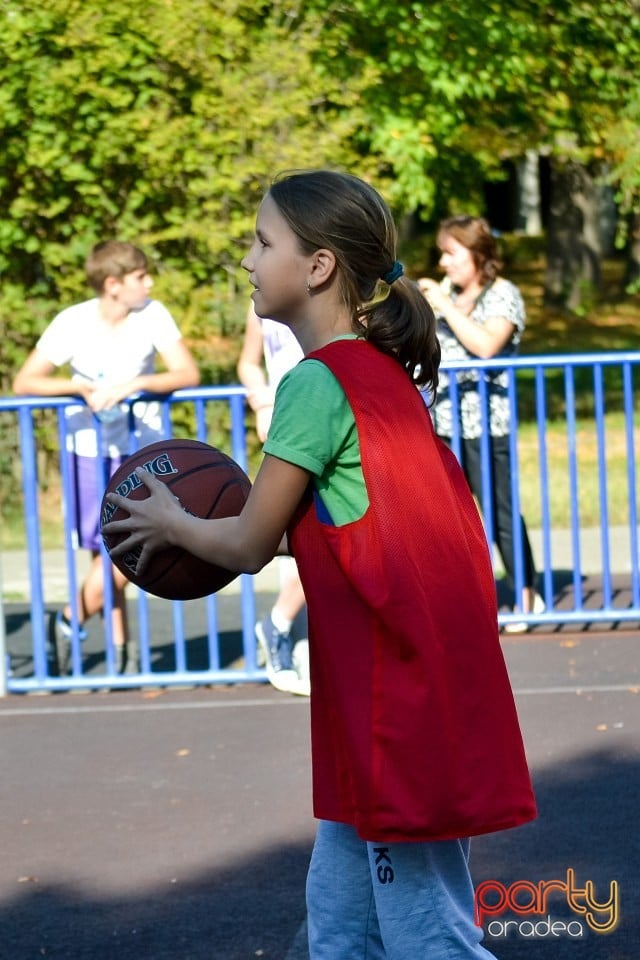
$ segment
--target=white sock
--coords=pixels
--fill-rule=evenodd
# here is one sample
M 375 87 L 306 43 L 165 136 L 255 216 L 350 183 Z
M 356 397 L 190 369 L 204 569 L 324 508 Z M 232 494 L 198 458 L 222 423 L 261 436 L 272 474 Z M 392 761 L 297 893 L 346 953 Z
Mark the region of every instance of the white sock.
M 291 630 L 293 623 L 293 621 L 285 617 L 274 607 L 271 612 L 271 619 L 276 629 L 279 633 L 288 634 Z

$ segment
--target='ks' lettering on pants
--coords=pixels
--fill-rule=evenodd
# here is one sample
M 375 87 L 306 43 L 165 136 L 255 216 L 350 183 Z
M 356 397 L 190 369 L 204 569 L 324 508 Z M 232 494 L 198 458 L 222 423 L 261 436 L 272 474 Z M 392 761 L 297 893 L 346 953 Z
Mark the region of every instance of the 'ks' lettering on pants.
M 379 883 L 385 885 L 393 882 L 394 878 L 394 873 L 388 847 L 374 847 L 376 872 Z

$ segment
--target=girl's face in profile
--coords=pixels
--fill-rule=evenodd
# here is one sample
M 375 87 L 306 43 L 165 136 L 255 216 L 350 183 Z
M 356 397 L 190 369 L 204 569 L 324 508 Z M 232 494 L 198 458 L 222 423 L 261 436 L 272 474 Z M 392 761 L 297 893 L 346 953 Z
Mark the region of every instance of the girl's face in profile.
M 470 250 L 450 235 L 442 234 L 438 241 L 441 253 L 439 264 L 453 285 L 464 290 L 469 284 L 478 279 L 479 273 Z
M 273 199 L 267 193 L 258 211 L 254 241 L 249 252 L 242 260 L 242 265 L 250 275 L 250 280 L 255 289 L 251 295 L 257 315 L 263 318 L 267 317 L 287 323 L 294 322 L 303 311 L 308 299 L 307 283 L 311 274 L 310 257 L 301 251 L 298 239 L 282 215 Z

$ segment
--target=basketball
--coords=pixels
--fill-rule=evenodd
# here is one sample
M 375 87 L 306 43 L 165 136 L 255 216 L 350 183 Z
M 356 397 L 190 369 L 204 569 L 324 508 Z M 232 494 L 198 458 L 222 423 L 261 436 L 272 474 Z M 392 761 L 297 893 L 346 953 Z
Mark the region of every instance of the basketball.
M 110 479 L 102 501 L 100 516 L 101 529 L 107 522 L 126 518 L 126 513 L 106 500 L 107 493 L 115 493 L 133 500 L 146 499 L 149 490 L 133 471 L 141 466 L 165 484 L 178 499 L 184 509 L 193 515 L 209 519 L 238 515 L 242 511 L 251 487 L 250 480 L 234 460 L 210 445 L 194 440 L 169 438 L 143 447 L 125 460 Z M 103 535 L 105 546 L 113 562 L 130 581 L 145 591 L 162 598 L 176 600 L 194 599 L 214 593 L 235 579 L 238 573 L 205 562 L 178 546 L 154 553 L 142 577 L 136 575 L 137 550 L 112 558 L 111 551 L 127 535 Z

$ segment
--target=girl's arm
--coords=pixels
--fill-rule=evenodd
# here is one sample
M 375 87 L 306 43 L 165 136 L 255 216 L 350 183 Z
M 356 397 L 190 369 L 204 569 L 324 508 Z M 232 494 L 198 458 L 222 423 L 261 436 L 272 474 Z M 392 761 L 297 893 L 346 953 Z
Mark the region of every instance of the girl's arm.
M 129 533 L 128 537 L 110 552 L 115 556 L 140 547 L 141 552 L 137 565 L 137 573 L 142 574 L 153 553 L 171 546 L 179 546 L 205 561 L 237 572 L 256 573 L 276 555 L 289 523 L 309 483 L 310 475 L 306 470 L 266 454 L 243 510 L 240 516 L 209 520 L 195 517 L 185 511 L 166 486 L 141 467 L 136 472 L 149 490 L 149 498 L 139 501 L 133 501 L 115 494 L 108 494 L 108 500 L 128 513 L 128 518 L 106 524 L 103 531 L 111 535 Z
M 237 364 L 237 373 L 240 381 L 246 388 L 248 392 L 247 398 L 253 410 L 257 409 L 254 394 L 259 393 L 267 384 L 266 376 L 263 365 L 264 349 L 264 341 L 262 327 L 259 320 L 254 311 L 250 308 L 247 315 L 242 349 Z
M 261 442 L 265 441 L 270 423 L 274 401 L 274 391 L 268 383 L 263 364 L 264 354 L 264 339 L 262 326 L 254 310 L 250 308 L 247 315 L 243 344 L 237 367 L 238 376 L 240 381 L 247 389 L 247 400 L 251 408 L 256 414 L 256 429 Z

